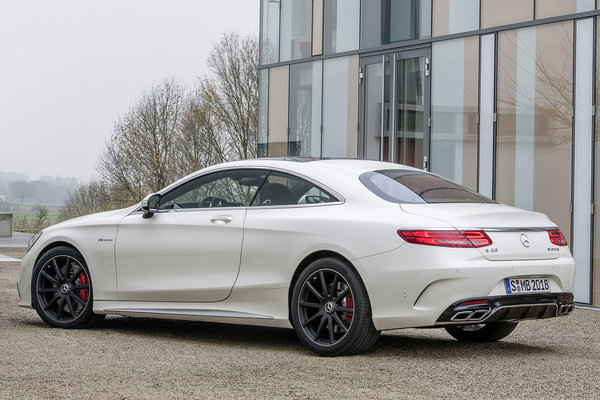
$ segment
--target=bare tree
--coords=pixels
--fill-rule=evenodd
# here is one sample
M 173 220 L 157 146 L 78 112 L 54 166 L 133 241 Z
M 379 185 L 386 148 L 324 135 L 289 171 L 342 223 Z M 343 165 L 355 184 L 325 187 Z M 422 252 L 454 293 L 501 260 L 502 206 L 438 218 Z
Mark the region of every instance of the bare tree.
M 23 204 L 24 199 L 30 197 L 32 194 L 32 188 L 28 181 L 18 180 L 20 181 L 14 181 L 9 184 L 10 189 L 12 194 L 19 199 L 21 204 Z
M 207 62 L 211 74 L 201 80 L 200 89 L 203 102 L 209 104 L 226 144 L 225 152 L 228 160 L 244 159 L 256 157 L 257 141 L 258 111 L 258 40 L 253 36 L 242 36 L 236 33 L 223 34 L 220 41 L 215 45 L 210 54 Z
M 115 125 L 113 134 L 99 163 L 99 171 L 105 180 L 111 185 L 125 192 L 129 195 L 131 202 L 137 202 L 148 192 L 157 191 L 178 177 L 177 172 L 176 142 L 179 135 L 180 120 L 185 97 L 185 90 L 173 79 L 161 84 L 144 93 L 138 102 L 125 117 L 118 121 Z

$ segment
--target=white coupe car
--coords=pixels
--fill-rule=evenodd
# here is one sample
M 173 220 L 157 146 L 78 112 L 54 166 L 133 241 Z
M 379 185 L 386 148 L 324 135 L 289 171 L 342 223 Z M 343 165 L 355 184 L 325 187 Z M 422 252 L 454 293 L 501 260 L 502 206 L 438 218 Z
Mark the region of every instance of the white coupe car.
M 508 335 L 521 320 L 566 316 L 573 311 L 574 262 L 560 229 L 544 215 L 500 204 L 434 174 L 396 164 L 359 160 L 320 160 L 288 158 L 239 161 L 206 168 L 184 178 L 130 208 L 81 217 L 49 227 L 33 238 L 18 275 L 19 306 L 34 307 L 41 318 L 53 327 L 72 328 L 89 326 L 108 314 L 194 320 L 294 328 L 302 342 L 318 354 L 331 356 L 360 353 L 373 345 L 382 330 L 415 327 L 443 327 L 458 340 L 482 342 L 498 340 Z

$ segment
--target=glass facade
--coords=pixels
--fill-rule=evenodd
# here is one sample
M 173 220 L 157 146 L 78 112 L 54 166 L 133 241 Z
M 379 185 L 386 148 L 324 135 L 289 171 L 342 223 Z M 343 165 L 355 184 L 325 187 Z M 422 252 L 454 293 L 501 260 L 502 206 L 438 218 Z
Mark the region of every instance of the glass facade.
M 361 48 L 375 47 L 391 43 L 429 37 L 431 34 L 431 0 L 362 0 L 361 23 L 362 29 Z
M 279 62 L 279 29 L 280 7 L 280 0 L 261 0 L 262 25 L 261 30 L 260 58 L 261 64 L 269 64 Z
M 321 123 L 321 98 L 322 76 L 322 61 L 316 61 L 311 63 L 307 63 L 295 64 L 290 67 L 289 124 L 290 133 L 289 142 L 288 155 L 293 156 L 320 156 L 321 150 L 321 137 L 320 133 Z
M 559 226 L 569 241 L 571 220 L 570 212 L 571 196 L 573 61 L 573 21 L 562 22 L 502 32 L 498 36 L 498 87 L 497 164 L 496 185 L 498 201 L 522 208 L 544 212 Z
M 431 143 L 431 171 L 449 178 L 456 182 L 477 191 L 477 154 L 478 150 L 477 125 L 478 103 L 478 78 L 479 40 L 477 36 L 433 43 L 432 49 L 432 83 L 431 112 L 432 116 Z
M 475 30 L 479 29 L 479 8 L 480 4 L 479 0 L 433 0 L 433 36 L 438 36 Z
M 330 54 L 343 52 L 358 49 L 359 45 L 360 11 L 360 0 L 325 0 L 324 42 L 324 50 L 325 54 Z
M 285 61 L 308 58 L 312 55 L 312 45 L 311 41 L 312 25 L 312 1 L 300 0 L 281 0 L 280 19 L 280 61 Z
M 600 0 L 262 0 L 258 136 L 259 156 L 357 157 L 401 163 L 427 169 L 503 203 L 544 213 L 564 232 L 576 261 L 575 300 L 600 305 L 600 220 L 596 219 L 595 204 L 600 195 L 600 121 L 596 121 L 600 76 Z

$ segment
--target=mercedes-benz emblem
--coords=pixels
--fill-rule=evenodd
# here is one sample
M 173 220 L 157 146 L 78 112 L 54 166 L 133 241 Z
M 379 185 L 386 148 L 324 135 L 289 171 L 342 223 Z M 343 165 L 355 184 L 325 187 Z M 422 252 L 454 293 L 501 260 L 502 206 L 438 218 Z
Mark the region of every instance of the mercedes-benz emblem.
M 71 290 L 71 285 L 67 284 L 69 283 L 64 283 L 61 287 L 60 289 L 63 294 L 68 294 Z
M 520 236 L 520 240 L 523 246 L 527 248 L 530 246 L 530 242 L 528 236 L 524 234 L 521 234 Z
M 324 307 L 325 311 L 330 314 L 334 312 L 335 308 L 335 304 L 331 301 L 330 301 L 326 303 Z

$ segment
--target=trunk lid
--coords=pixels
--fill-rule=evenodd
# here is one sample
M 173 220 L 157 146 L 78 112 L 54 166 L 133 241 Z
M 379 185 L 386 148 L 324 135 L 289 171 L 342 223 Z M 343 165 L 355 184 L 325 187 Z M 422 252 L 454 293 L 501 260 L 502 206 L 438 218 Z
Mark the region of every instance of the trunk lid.
M 453 226 L 459 230 L 484 230 L 491 239 L 493 243 L 489 246 L 477 248 L 487 260 L 526 260 L 555 259 L 559 257 L 561 252 L 559 247 L 551 243 L 547 230 L 557 227 L 544 214 L 519 209 L 501 204 L 477 203 L 441 203 L 439 204 L 401 204 L 401 208 L 406 212 L 413 214 L 437 219 Z

